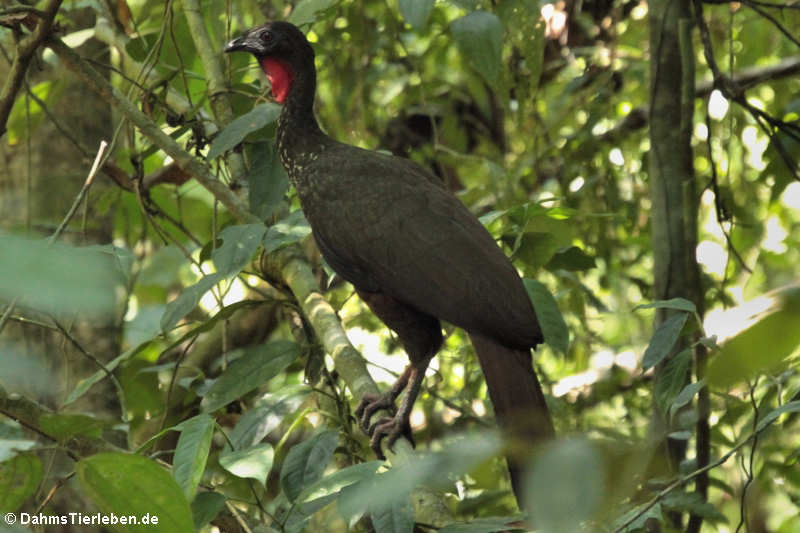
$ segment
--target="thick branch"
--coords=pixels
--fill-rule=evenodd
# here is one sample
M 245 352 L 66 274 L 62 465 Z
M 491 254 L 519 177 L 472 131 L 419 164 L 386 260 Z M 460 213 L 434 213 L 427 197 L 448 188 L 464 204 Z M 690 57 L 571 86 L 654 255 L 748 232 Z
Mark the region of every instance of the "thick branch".
M 41 15 L 41 19 L 31 34 L 22 40 L 17 47 L 17 52 L 15 56 L 9 73 L 0 95 L 0 138 L 6 133 L 7 122 L 17 94 L 21 88 L 29 65 L 40 45 L 49 35 L 53 21 L 63 0 L 49 0 Z
M 119 109 L 126 119 L 130 120 L 152 142 L 171 157 L 183 170 L 191 175 L 219 201 L 224 205 L 237 220 L 250 223 L 259 221 L 245 206 L 226 184 L 216 178 L 211 172 L 208 166 L 188 153 L 173 139 L 162 131 L 160 127 L 143 113 L 75 52 L 59 39 L 49 39 L 47 44 L 65 65 L 85 81 L 91 89 L 106 101 Z

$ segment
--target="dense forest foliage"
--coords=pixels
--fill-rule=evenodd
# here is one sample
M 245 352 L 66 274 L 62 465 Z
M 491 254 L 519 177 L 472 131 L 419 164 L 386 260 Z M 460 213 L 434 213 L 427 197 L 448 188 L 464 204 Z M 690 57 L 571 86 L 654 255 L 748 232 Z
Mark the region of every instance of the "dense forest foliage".
M 649 531 L 800 532 L 800 350 L 800 4 L 795 0 L 584 0 L 358 0 L 166 0 L 13 0 L 0 3 L 0 510 L 4 515 L 0 531 L 105 531 L 99 517 L 150 517 L 149 525 L 112 524 L 117 531 L 332 532 Z M 411 417 L 416 447 L 401 440 L 385 462 L 376 460 L 352 413 L 361 397 L 387 387 L 408 362 L 397 340 L 321 258 L 274 146 L 279 108 L 257 63 L 245 54 L 223 55 L 225 42 L 265 20 L 287 20 L 301 27 L 314 47 L 318 74 L 316 113 L 324 130 L 340 141 L 413 159 L 438 176 L 485 225 L 524 277 L 547 341 L 533 355 L 559 435 L 554 443 L 530 452 L 526 514 L 520 513 L 512 493 L 485 383 L 466 334 L 447 325 L 445 345 L 432 364 Z

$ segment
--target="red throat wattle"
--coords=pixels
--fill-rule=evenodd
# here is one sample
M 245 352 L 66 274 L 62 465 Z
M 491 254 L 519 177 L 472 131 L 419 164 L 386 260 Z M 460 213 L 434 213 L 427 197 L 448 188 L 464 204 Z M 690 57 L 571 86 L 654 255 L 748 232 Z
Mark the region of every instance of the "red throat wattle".
M 261 66 L 270 81 L 273 96 L 277 102 L 283 104 L 288 96 L 293 80 L 293 73 L 289 65 L 284 61 L 271 57 L 266 57 L 261 60 Z

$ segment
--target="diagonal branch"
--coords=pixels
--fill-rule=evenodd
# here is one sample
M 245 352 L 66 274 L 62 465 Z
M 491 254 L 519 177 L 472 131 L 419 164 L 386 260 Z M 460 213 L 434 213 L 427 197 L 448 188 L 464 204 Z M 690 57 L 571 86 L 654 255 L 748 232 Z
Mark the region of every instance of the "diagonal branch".
M 18 44 L 16 53 L 8 76 L 0 94 L 0 138 L 5 134 L 7 122 L 18 92 L 21 88 L 30 63 L 40 45 L 49 35 L 57 12 L 63 0 L 49 0 L 43 11 L 36 14 L 40 19 L 34 30 Z
M 250 223 L 259 221 L 225 183 L 217 179 L 206 164 L 190 154 L 114 87 L 78 54 L 60 40 L 51 38 L 46 43 L 65 65 L 86 82 L 90 89 L 97 93 L 101 98 L 115 107 L 143 133 L 152 142 L 171 157 L 179 167 L 192 176 L 218 200 L 222 203 L 237 220 Z

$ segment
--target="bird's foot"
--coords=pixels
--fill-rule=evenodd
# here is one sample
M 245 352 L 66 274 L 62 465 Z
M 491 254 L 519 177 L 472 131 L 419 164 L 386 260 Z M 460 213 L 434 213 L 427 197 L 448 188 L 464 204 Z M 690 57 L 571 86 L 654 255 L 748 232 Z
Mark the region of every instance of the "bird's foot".
M 396 397 L 391 390 L 390 392 L 380 395 L 365 395 L 355 410 L 355 415 L 361 428 L 366 434 L 371 436 L 375 425 L 370 423 L 372 417 L 378 410 L 385 410 L 394 415 L 396 411 L 395 401 Z
M 401 437 L 405 437 L 413 446 L 415 445 L 408 416 L 403 416 L 400 412 L 391 418 L 385 417 L 378 420 L 370 426 L 367 432 L 370 437 L 370 446 L 380 460 L 385 460 L 381 445 L 384 440 L 387 448 L 391 451 L 396 441 Z

